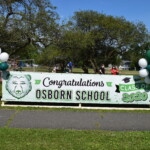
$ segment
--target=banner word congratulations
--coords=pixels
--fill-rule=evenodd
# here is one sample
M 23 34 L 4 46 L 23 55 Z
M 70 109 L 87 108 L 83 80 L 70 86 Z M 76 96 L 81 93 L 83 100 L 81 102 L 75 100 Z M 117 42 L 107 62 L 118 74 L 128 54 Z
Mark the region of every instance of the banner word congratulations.
M 2 94 L 3 92 L 2 99 L 4 101 L 8 101 L 31 102 L 37 102 L 60 103 L 78 103 L 113 104 L 150 104 L 150 85 L 145 83 L 141 77 L 137 76 L 112 75 L 87 74 L 57 73 L 41 73 L 35 72 L 37 73 L 27 72 L 10 72 L 6 79 L 2 79 Z

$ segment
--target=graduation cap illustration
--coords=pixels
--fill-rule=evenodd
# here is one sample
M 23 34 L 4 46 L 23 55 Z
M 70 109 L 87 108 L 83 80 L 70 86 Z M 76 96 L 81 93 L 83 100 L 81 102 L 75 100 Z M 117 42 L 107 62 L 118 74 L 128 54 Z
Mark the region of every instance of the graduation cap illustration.
M 127 77 L 122 80 L 126 83 L 130 82 L 130 78 L 128 77 Z

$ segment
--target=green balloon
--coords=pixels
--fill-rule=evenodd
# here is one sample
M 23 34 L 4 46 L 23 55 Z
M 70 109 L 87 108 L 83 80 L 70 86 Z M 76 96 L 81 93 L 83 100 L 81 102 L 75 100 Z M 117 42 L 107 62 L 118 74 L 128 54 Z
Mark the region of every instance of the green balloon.
M 150 73 L 150 66 L 149 64 L 146 68 Z
M 146 53 L 146 58 L 149 64 L 150 62 L 150 51 L 149 49 Z
M 5 62 L 1 62 L 3 63 L 0 63 L 0 70 L 4 71 L 8 69 L 9 65 Z

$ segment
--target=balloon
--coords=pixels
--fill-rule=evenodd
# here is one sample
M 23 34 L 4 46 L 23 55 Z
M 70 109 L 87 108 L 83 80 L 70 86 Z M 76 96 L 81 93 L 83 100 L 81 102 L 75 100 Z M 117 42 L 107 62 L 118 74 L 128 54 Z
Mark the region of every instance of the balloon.
M 146 68 L 150 73 L 150 66 L 149 64 Z
M 150 62 L 150 51 L 149 49 L 146 53 L 146 58 L 149 64 Z
M 0 54 L 0 60 L 1 62 L 5 62 L 9 59 L 9 55 L 5 52 L 4 52 Z
M 0 63 L 0 70 L 4 71 L 8 69 L 9 65 L 5 62 L 1 62 L 3 63 Z
M 139 75 L 142 77 L 147 77 L 149 73 L 147 69 L 142 69 L 139 71 Z
M 146 67 L 148 64 L 147 60 L 145 58 L 141 58 L 138 63 L 140 67 L 145 68 L 146 68 Z
M 150 84 L 150 78 L 148 77 L 147 77 L 144 79 L 145 83 Z

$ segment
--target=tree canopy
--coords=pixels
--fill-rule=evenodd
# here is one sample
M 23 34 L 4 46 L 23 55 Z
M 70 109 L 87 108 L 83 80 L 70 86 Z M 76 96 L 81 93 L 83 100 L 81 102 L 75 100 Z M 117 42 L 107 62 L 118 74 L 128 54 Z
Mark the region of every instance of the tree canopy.
M 0 0 L 0 47 L 5 51 L 9 53 L 12 57 L 29 58 L 37 58 L 41 64 L 48 64 L 50 58 L 58 56 L 61 57 L 67 57 L 71 59 L 76 65 L 81 66 L 86 70 L 88 66 L 93 67 L 96 73 L 100 64 L 119 64 L 122 59 L 132 60 L 135 64 L 138 59 L 144 54 L 146 50 L 150 48 L 150 39 L 149 34 L 145 26 L 142 22 L 135 23 L 128 21 L 123 17 L 116 17 L 108 15 L 103 14 L 96 11 L 90 10 L 82 11 L 78 11 L 74 13 L 70 20 L 63 24 L 58 24 L 59 17 L 56 11 L 56 7 L 51 4 L 50 0 Z
M 66 30 L 62 36 L 61 43 L 62 41 L 61 45 L 62 49 L 67 51 L 74 59 L 82 60 L 82 63 L 87 62 L 85 63 L 90 62 L 96 72 L 98 68 L 97 64 L 100 63 L 110 64 L 108 63 L 117 64 L 119 60 L 120 59 L 121 59 L 126 56 L 124 55 L 130 52 L 135 53 L 139 52 L 139 49 L 143 50 L 149 41 L 149 35 L 147 30 L 144 24 L 140 22 L 136 24 L 133 23 L 128 21 L 124 18 L 122 17 L 118 17 L 108 16 L 104 14 L 99 13 L 95 11 L 78 11 L 80 12 L 75 12 L 75 13 L 71 20 L 70 19 L 67 25 L 68 25 L 68 30 Z
M 29 53 L 28 52 L 29 46 L 33 51 L 35 54 L 34 50 L 38 50 L 38 47 L 44 46 L 43 47 L 49 46 L 52 42 L 54 42 L 56 38 L 58 35 L 59 26 L 56 21 L 57 21 L 58 17 L 57 13 L 55 11 L 55 7 L 51 4 L 49 0 L 0 0 L 0 47 L 6 51 L 10 53 L 10 55 L 19 55 L 19 56 L 23 54 L 29 57 L 31 57 Z

